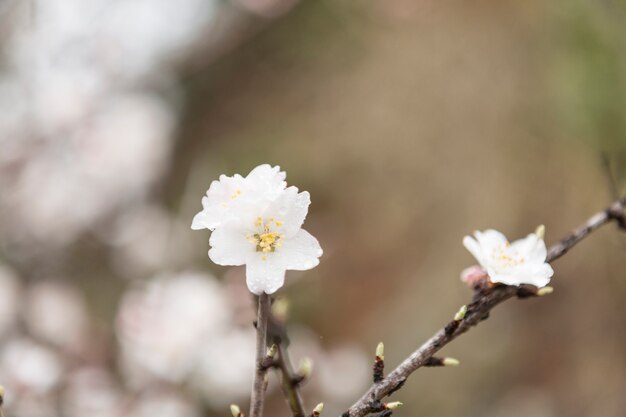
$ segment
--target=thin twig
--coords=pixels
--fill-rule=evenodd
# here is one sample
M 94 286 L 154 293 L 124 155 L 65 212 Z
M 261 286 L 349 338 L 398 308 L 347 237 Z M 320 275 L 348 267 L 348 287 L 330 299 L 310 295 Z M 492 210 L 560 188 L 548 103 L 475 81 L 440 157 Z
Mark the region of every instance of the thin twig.
M 472 302 L 467 307 L 467 311 L 460 320 L 453 320 L 440 330 L 407 358 L 386 377 L 381 381 L 371 386 L 365 394 L 344 413 L 341 417 L 362 417 L 376 410 L 376 406 L 382 398 L 400 389 L 409 376 L 419 368 L 428 364 L 431 357 L 447 344 L 489 316 L 490 310 L 502 302 L 517 295 L 519 289 L 513 286 L 498 285 L 476 289 Z M 624 227 L 624 211 L 626 204 L 626 196 L 590 218 L 582 225 L 549 249 L 546 262 L 551 262 L 562 256 L 575 245 L 599 227 L 612 221 L 616 222 L 620 227 Z
M 271 300 L 268 294 L 262 293 L 258 299 L 258 312 L 256 326 L 257 331 L 256 344 L 256 354 L 255 371 L 249 416 L 252 417 L 261 417 L 263 412 L 264 397 L 267 384 L 266 377 L 267 367 L 262 364 L 267 354 L 267 334 L 271 305 Z
M 300 389 L 304 376 L 296 374 L 293 369 L 288 350 L 289 340 L 286 329 L 285 324 L 287 316 L 287 303 L 283 299 L 282 310 L 280 307 L 281 300 L 278 300 L 274 307 L 279 307 L 277 311 L 272 310 L 270 317 L 268 333 L 268 337 L 271 342 L 277 346 L 278 355 L 275 360 L 277 369 L 281 374 L 281 387 L 285 398 L 294 417 L 304 417 L 307 415 Z
M 305 417 L 306 413 L 302 397 L 299 386 L 301 381 L 299 381 L 293 370 L 286 344 L 281 340 L 278 344 L 278 365 L 282 374 L 282 390 L 294 417 Z

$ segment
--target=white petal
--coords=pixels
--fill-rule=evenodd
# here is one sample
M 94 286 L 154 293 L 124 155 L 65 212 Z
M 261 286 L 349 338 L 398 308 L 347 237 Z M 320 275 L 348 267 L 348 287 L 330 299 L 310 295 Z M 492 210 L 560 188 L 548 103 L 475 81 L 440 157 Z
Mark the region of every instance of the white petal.
M 299 193 L 297 187 L 291 186 L 282 192 L 279 198 L 270 205 L 265 217 L 273 217 L 282 222 L 280 233 L 285 234 L 287 238 L 294 236 L 301 227 L 306 217 L 310 203 L 310 195 L 307 191 Z
M 534 269 L 533 273 L 526 282 L 526 283 L 537 286 L 539 288 L 546 286 L 550 282 L 550 278 L 553 276 L 554 272 L 553 268 L 547 263 L 543 263 L 535 268 Z
M 192 222 L 191 229 L 196 230 L 200 230 L 206 228 L 207 228 L 206 223 L 205 213 L 202 211 L 195 215 Z
M 485 259 L 484 259 L 482 250 L 479 244 L 475 239 L 470 236 L 465 236 L 463 240 L 463 244 L 468 251 L 472 254 L 479 263 L 484 267 L 484 263 Z
M 210 186 L 206 194 L 202 199 L 202 204 L 203 208 L 202 212 L 197 214 L 192 223 L 192 229 L 196 230 L 206 228 L 212 231 L 221 224 L 230 219 L 236 216 L 242 192 L 245 187 L 244 178 L 237 174 L 232 177 L 221 175 L 219 181 L 213 181 Z
M 276 252 L 281 256 L 286 269 L 291 270 L 308 270 L 313 268 L 319 264 L 319 258 L 323 253 L 321 248 L 317 239 L 304 229 L 300 229 L 293 237 L 285 240 L 281 247 Z
M 492 249 L 506 245 L 508 241 L 506 237 L 500 232 L 492 229 L 489 229 L 482 232 L 478 231 L 474 233 L 475 237 L 482 249 L 482 251 L 488 253 L 492 251 Z
M 544 240 L 538 238 L 538 239 L 535 245 L 532 250 L 529 254 L 529 259 L 530 259 L 543 262 L 547 259 L 547 248 Z
M 508 285 L 518 286 L 522 284 L 527 284 L 536 286 L 540 288 L 548 284 L 553 273 L 552 267 L 546 263 L 535 265 L 525 265 L 511 268 L 504 272 L 496 272 L 493 268 L 488 268 L 488 272 L 491 281 Z
M 280 166 L 272 166 L 268 164 L 263 164 L 254 168 L 248 175 L 245 179 L 256 181 L 263 181 L 280 182 L 285 181 L 286 177 L 286 173 L 284 171 L 280 171 Z
M 544 262 L 547 255 L 547 249 L 544 241 L 535 234 L 533 233 L 522 239 L 517 240 L 511 244 L 511 250 L 517 251 L 522 256 L 531 261 Z
M 285 269 L 282 265 L 279 257 L 273 255 L 277 253 L 269 253 L 264 255 L 260 253 L 257 253 L 248 259 L 246 266 L 246 282 L 249 289 L 252 293 L 258 295 L 264 292 L 270 294 L 276 292 L 279 288 L 283 286 L 285 277 Z M 265 260 L 262 259 L 265 255 Z
M 487 272 L 489 276 L 491 282 L 496 283 L 501 283 L 507 285 L 519 286 L 521 283 L 518 277 L 512 274 L 506 273 L 499 273 L 495 271 L 492 267 L 488 267 Z
M 246 230 L 233 222 L 228 222 L 215 230 L 211 235 L 209 243 L 211 247 L 209 254 L 210 259 L 215 263 L 221 265 L 243 265 L 247 259 L 255 250 L 255 245 L 246 239 Z
M 286 173 L 281 171 L 279 166 L 272 167 L 268 164 L 264 164 L 253 169 L 246 178 L 247 186 L 251 193 L 257 194 L 258 197 L 267 201 L 274 201 L 286 187 Z

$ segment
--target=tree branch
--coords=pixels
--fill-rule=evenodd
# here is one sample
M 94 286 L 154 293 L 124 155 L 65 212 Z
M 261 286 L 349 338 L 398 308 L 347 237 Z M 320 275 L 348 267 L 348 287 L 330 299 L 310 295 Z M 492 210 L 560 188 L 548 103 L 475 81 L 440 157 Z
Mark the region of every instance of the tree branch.
M 282 390 L 292 412 L 293 417 L 305 417 L 306 413 L 302 397 L 299 386 L 301 381 L 293 371 L 286 344 L 282 340 L 278 345 L 278 365 L 282 374 Z
M 268 294 L 262 293 L 258 299 L 258 312 L 256 324 L 257 335 L 256 340 L 256 353 L 255 372 L 251 400 L 249 417 L 261 417 L 263 412 L 264 398 L 267 385 L 266 375 L 268 366 L 264 366 L 264 360 L 267 354 L 267 334 L 271 305 L 271 299 Z
M 281 312 L 272 311 L 269 323 L 268 336 L 272 343 L 277 346 L 278 356 L 275 361 L 276 365 L 281 374 L 281 386 L 283 393 L 292 413 L 293 417 L 304 417 L 308 415 L 305 409 L 303 399 L 300 390 L 300 385 L 305 377 L 294 372 L 288 351 L 289 339 L 286 332 L 285 323 L 287 315 L 287 304 L 283 304 L 278 310 L 285 310 Z M 281 303 L 280 299 L 275 303 Z
M 504 301 L 517 295 L 521 298 L 536 294 L 536 290 L 498 284 L 477 287 L 471 303 L 467 305 L 467 310 L 460 320 L 453 320 L 441 329 L 408 357 L 386 377 L 381 381 L 372 385 L 365 394 L 344 413 L 341 417 L 362 417 L 377 410 L 380 406 L 380 401 L 385 397 L 400 389 L 409 376 L 420 367 L 425 366 L 433 355 L 450 342 L 489 316 L 491 309 Z M 620 228 L 626 229 L 626 216 L 624 212 L 626 204 L 626 197 L 614 202 L 611 206 L 589 218 L 586 222 L 557 243 L 549 248 L 547 256 L 547 262 L 552 262 L 565 254 L 575 245 L 591 233 L 603 225 L 615 220 Z

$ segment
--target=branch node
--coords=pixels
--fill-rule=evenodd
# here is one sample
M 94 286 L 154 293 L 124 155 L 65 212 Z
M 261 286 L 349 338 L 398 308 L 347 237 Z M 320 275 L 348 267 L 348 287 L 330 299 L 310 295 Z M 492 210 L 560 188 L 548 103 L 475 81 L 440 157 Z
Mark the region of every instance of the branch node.
M 462 321 L 457 320 L 453 320 L 446 325 L 444 329 L 446 336 L 450 336 L 456 331 L 459 326 L 461 322 Z
M 384 378 L 384 345 L 381 341 L 377 346 L 375 359 L 373 367 L 373 383 L 377 383 L 381 382 Z
M 538 289 L 535 287 L 530 285 L 522 284 L 517 289 L 516 294 L 517 298 L 522 299 L 528 298 L 532 297 L 537 296 Z
M 380 412 L 386 410 L 386 405 L 379 400 L 374 400 L 370 402 L 369 407 L 371 412 Z
M 449 357 L 439 358 L 441 357 L 431 357 L 426 360 L 422 366 L 427 367 L 433 367 L 452 366 L 456 366 L 460 365 L 460 361 L 457 359 Z
M 259 363 L 259 369 L 263 371 L 265 371 L 272 368 L 276 368 L 279 366 L 279 362 L 277 359 L 267 356 Z

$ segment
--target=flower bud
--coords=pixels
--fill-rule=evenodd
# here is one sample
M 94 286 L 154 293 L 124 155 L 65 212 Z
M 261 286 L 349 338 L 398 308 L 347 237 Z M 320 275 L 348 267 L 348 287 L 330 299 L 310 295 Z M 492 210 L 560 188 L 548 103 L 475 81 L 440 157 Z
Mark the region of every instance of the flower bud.
M 456 366 L 460 365 L 460 361 L 454 358 L 449 357 L 445 357 L 442 362 L 444 366 Z
M 537 296 L 543 296 L 551 294 L 554 290 L 553 287 L 547 286 L 537 290 Z
M 243 417 L 243 416 L 238 405 L 234 404 L 230 404 L 230 409 L 232 417 Z
M 377 345 L 376 350 L 376 357 L 380 359 L 380 360 L 384 360 L 384 346 L 383 342 L 381 342 Z
M 277 348 L 278 349 L 276 344 L 272 344 L 267 350 L 266 355 L 268 358 L 274 358 L 277 352 Z
M 543 240 L 545 235 L 545 227 L 544 225 L 540 225 L 536 228 L 535 233 L 539 238 Z
M 394 410 L 402 406 L 404 404 L 401 402 L 397 401 L 395 402 L 390 402 L 385 404 L 385 409 L 390 410 Z
M 309 357 L 306 357 L 302 358 L 299 364 L 298 373 L 305 379 L 310 377 L 312 373 L 313 367 L 313 362 Z
M 313 410 L 313 411 L 312 415 L 316 417 L 320 415 L 322 413 L 324 406 L 324 404 L 322 403 L 318 403 L 320 404 L 317 404 Z
M 465 305 L 463 305 L 455 315 L 454 318 L 454 320 L 458 321 L 463 320 L 464 317 L 467 312 L 467 306 Z

